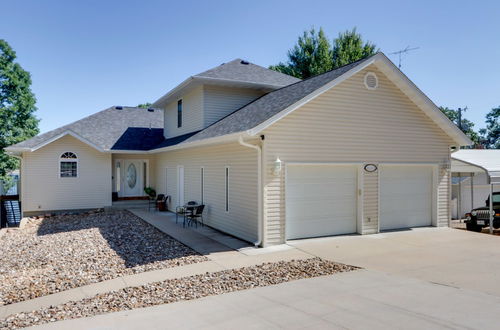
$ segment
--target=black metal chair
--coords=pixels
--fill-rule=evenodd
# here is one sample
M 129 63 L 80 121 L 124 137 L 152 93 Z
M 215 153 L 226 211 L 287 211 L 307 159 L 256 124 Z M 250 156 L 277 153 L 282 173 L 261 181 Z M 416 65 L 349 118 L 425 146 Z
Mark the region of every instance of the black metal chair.
M 190 215 L 193 211 L 195 205 L 197 205 L 198 204 L 194 201 L 189 201 L 186 205 L 182 206 L 177 206 L 176 209 L 176 225 L 178 222 L 178 216 L 181 215 L 183 216 L 183 227 L 185 227 L 186 223 L 186 217 Z M 189 206 L 193 206 L 194 207 L 189 207 Z
M 187 216 L 188 218 L 188 225 L 192 224 L 194 222 L 195 225 L 197 229 L 197 225 L 198 223 L 201 219 L 201 225 L 204 226 L 203 217 L 203 213 L 205 205 L 202 204 L 202 205 L 197 206 L 193 211 L 192 213 Z
M 166 197 L 164 194 L 158 194 L 156 199 L 155 202 L 155 210 L 162 211 L 166 210 L 165 209 Z M 163 203 L 163 207 L 162 205 Z

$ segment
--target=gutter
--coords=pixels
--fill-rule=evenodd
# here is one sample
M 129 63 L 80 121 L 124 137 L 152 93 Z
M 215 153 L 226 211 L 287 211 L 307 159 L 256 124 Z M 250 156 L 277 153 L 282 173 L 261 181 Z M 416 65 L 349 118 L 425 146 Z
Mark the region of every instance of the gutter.
M 238 140 L 239 144 L 245 147 L 251 148 L 257 150 L 258 162 L 258 239 L 254 244 L 256 247 L 262 245 L 263 229 L 263 207 L 262 184 L 262 150 L 260 146 L 251 144 L 244 142 L 241 135 Z

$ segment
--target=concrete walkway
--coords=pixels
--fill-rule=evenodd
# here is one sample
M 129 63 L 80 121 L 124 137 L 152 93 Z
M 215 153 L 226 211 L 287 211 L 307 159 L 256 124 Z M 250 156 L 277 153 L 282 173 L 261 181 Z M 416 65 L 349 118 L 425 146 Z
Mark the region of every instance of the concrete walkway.
M 288 246 L 273 247 L 265 249 L 256 249 L 241 241 L 207 229 L 201 229 L 183 228 L 181 223 L 175 224 L 175 215 L 162 213 L 150 212 L 146 210 L 139 209 L 132 212 L 157 228 L 203 255 L 207 256 L 209 260 L 205 262 L 145 272 L 121 277 L 72 289 L 57 293 L 29 300 L 0 307 L 0 318 L 20 312 L 27 312 L 38 309 L 91 297 L 98 294 L 117 290 L 132 286 L 138 286 L 154 282 L 206 273 L 256 265 L 268 262 L 287 261 L 295 259 L 306 259 L 314 256 Z
M 322 329 L 470 329 L 498 329 L 500 318 L 498 311 L 500 304 L 500 298 L 492 295 L 435 284 L 419 280 L 390 275 L 375 271 L 361 270 L 324 277 L 294 281 L 278 285 L 231 293 L 194 300 L 102 315 L 90 318 L 71 320 L 42 325 L 36 329 L 196 329 L 303 329 L 307 328 Z

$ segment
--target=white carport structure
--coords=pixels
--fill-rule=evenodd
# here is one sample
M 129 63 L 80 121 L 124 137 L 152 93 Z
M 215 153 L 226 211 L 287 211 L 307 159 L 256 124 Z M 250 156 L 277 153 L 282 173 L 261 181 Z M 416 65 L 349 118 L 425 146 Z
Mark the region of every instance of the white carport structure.
M 489 195 L 492 196 L 494 185 L 500 185 L 500 150 L 483 149 L 479 150 L 475 149 L 462 149 L 451 154 L 451 171 L 454 176 L 471 176 L 471 198 L 473 199 L 474 194 L 473 189 L 474 186 L 473 181 L 474 175 L 484 173 L 486 174 L 489 186 Z M 490 209 L 490 232 L 493 233 L 493 198 L 490 197 L 489 207 Z

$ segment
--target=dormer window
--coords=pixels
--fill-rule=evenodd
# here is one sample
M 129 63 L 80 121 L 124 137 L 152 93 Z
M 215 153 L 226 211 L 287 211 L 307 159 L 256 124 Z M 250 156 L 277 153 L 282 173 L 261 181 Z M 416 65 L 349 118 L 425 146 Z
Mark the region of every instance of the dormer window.
M 177 126 L 178 128 L 182 127 L 182 99 L 179 99 L 177 105 Z

